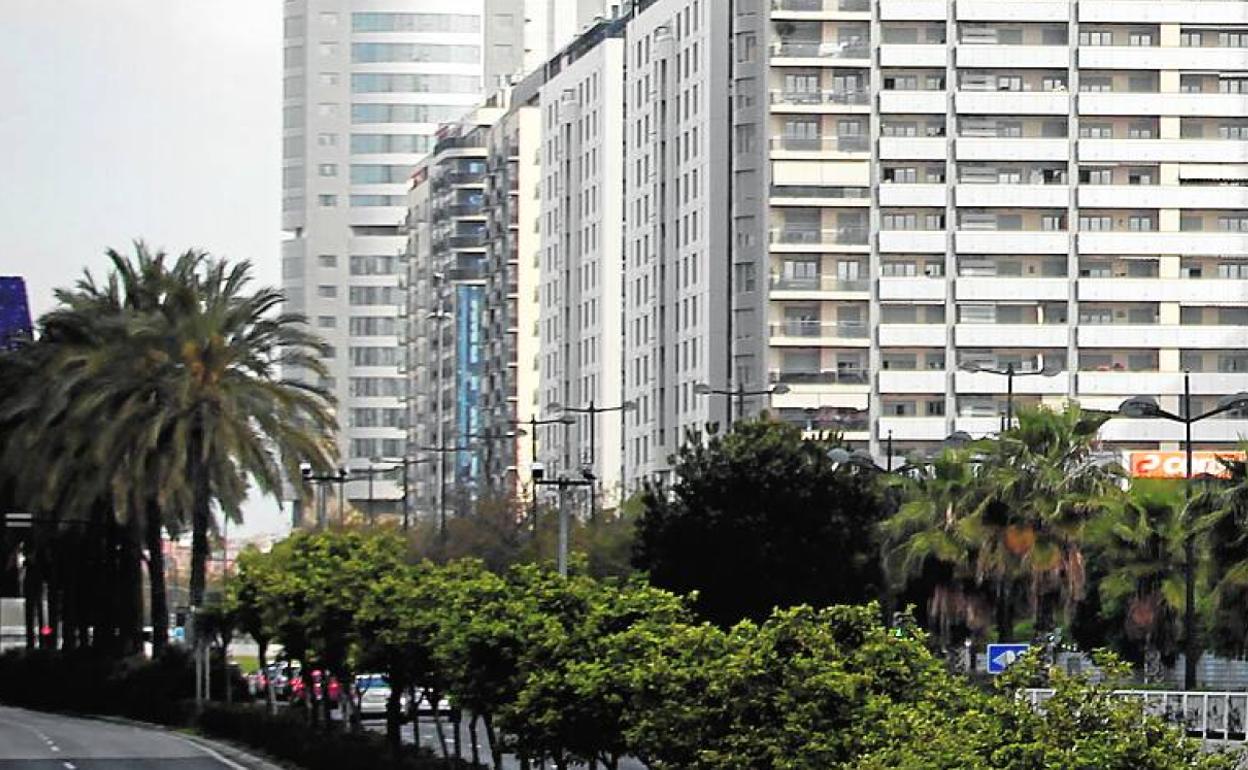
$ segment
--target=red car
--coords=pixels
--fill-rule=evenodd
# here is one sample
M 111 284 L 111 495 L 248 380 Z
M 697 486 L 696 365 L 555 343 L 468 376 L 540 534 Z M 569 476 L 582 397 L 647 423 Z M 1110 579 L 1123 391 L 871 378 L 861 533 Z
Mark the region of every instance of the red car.
M 328 678 L 328 697 L 331 702 L 337 702 L 342 696 L 340 685 L 336 678 L 331 676 L 327 678 L 322 670 L 313 670 L 310 675 L 312 688 L 311 697 L 314 702 L 320 702 L 325 696 L 325 683 Z M 303 700 L 305 696 L 305 687 L 304 678 L 301 674 L 291 679 L 291 700 Z

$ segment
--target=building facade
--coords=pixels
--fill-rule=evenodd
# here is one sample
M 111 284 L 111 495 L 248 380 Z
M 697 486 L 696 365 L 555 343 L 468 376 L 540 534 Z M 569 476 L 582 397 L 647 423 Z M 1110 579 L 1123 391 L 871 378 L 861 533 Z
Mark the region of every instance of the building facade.
M 348 497 L 357 503 L 371 494 L 368 510 L 398 511 L 403 485 L 392 474 L 364 480 L 377 458 L 402 458 L 408 454 L 405 410 L 404 333 L 399 316 L 404 304 L 404 225 L 411 174 L 417 163 L 436 146 L 438 126 L 458 120 L 486 96 L 523 73 L 600 10 L 603 3 L 574 0 L 286 0 L 284 19 L 282 270 L 287 310 L 304 313 L 329 345 L 325 362 L 331 373 L 322 384 L 337 398 L 342 429 L 338 445 L 344 467 L 361 472 L 347 486 Z
M 849 438 L 869 440 L 874 453 L 931 450 L 955 430 L 980 435 L 1001 429 L 1012 379 L 1014 405 L 1078 400 L 1084 407 L 1111 410 L 1135 393 L 1159 395 L 1163 407 L 1178 412 L 1184 370 L 1190 370 L 1196 412 L 1248 386 L 1248 331 L 1247 136 L 1248 41 L 1240 32 L 1248 18 L 1241 9 L 1211 3 L 1051 2 L 934 2 L 927 0 L 738 0 L 738 122 L 768 156 L 754 210 L 766 212 L 767 360 L 770 381 L 790 387 L 770 403 L 781 416 L 803 424 L 847 430 Z M 1182 426 L 1158 420 L 1115 419 L 1102 430 L 1103 439 L 1128 448 L 1173 444 Z M 1245 427 L 1240 415 L 1196 425 L 1195 438 L 1209 444 L 1234 442 Z

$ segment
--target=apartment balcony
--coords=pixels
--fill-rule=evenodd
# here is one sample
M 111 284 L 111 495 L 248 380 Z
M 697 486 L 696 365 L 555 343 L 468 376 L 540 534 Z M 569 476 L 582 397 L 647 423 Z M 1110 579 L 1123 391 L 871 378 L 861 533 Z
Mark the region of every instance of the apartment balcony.
M 825 300 L 868 300 L 870 296 L 869 282 L 865 280 L 842 280 L 833 275 L 824 275 L 808 279 L 777 276 L 773 276 L 770 286 L 769 298 L 776 301 Z
M 869 402 L 869 386 L 864 383 L 791 383 L 789 392 L 782 394 L 773 394 L 770 398 L 772 409 L 822 409 L 827 408 L 843 410 L 867 410 Z M 773 378 L 778 376 L 778 372 L 772 372 Z
M 1067 231 L 1009 231 L 987 230 L 960 230 L 955 233 L 955 243 L 957 252 L 963 254 L 1019 254 L 1026 255 L 1049 254 L 1064 254 L 1069 251 L 1070 241 Z
M 1116 418 L 1108 421 L 1101 428 L 1099 434 L 1102 440 L 1116 442 L 1182 442 L 1184 438 L 1184 425 L 1162 419 L 1138 419 Z M 1195 423 L 1192 427 L 1192 443 L 1242 443 L 1248 436 L 1248 421 L 1237 419 L 1211 419 Z
M 1141 278 L 1116 277 L 1112 278 L 1079 278 L 1078 283 L 1078 300 L 1083 301 L 1168 302 L 1198 305 L 1239 305 L 1248 303 L 1248 280 L 1217 279 Z
M 918 184 L 886 183 L 879 186 L 879 198 L 881 206 L 906 206 L 945 207 L 947 198 L 947 187 L 943 184 Z
M 954 418 L 954 430 L 967 433 L 976 438 L 998 434 L 1004 422 L 1003 415 L 969 415 L 959 415 Z
M 1069 92 L 985 91 L 964 91 L 955 93 L 955 104 L 957 112 L 961 114 L 996 115 L 1059 115 L 1064 116 L 1069 113 L 1071 100 Z
M 1082 46 L 1078 50 L 1078 63 L 1081 68 L 1124 70 L 1188 70 L 1237 71 L 1248 70 L 1248 49 L 1240 48 L 1191 47 Z
M 860 208 L 864 209 L 870 205 L 870 199 L 866 185 L 866 163 L 865 159 L 854 164 L 863 166 L 863 187 L 829 187 L 816 184 L 800 187 L 788 185 L 771 187 L 768 198 L 769 204 L 773 206 L 827 207 Z M 850 191 L 863 194 L 844 194 Z
M 1025 2 L 1018 0 L 1005 0 L 998 2 L 991 0 L 959 0 L 956 4 L 956 16 L 959 21 L 1051 22 L 1065 22 L 1069 20 L 1069 3 L 1064 0 L 1037 0 L 1037 2 Z
M 1248 7 L 1241 3 L 1218 0 L 1086 0 L 1079 4 L 1079 22 L 1114 22 L 1140 25 L 1147 24 L 1188 24 L 1195 25 L 1248 24 Z
M 1248 114 L 1248 94 L 1125 92 L 1088 92 L 1079 94 L 1080 114 L 1086 116 L 1129 116 L 1238 117 Z
M 957 67 L 991 69 L 1002 68 L 1011 70 L 1029 68 L 1064 69 L 1069 68 L 1071 55 L 1070 48 L 1064 45 L 1003 45 L 961 44 L 957 46 L 956 59 Z
M 880 392 L 886 394 L 938 394 L 945 393 L 948 389 L 948 377 L 944 369 L 938 370 L 881 370 L 878 375 L 878 387 Z
M 777 40 L 772 43 L 770 53 L 772 66 L 789 66 L 812 67 L 829 66 L 870 67 L 870 49 L 867 44 L 854 42 Z
M 948 109 L 948 100 L 945 90 L 918 91 L 884 90 L 879 93 L 880 111 L 884 113 L 917 114 L 945 114 Z
M 782 135 L 771 138 L 772 159 L 800 159 L 840 154 L 854 158 L 870 151 L 870 137 L 860 135 L 804 137 Z
M 1065 185 L 1055 184 L 1050 185 L 1036 184 L 959 184 L 956 188 L 955 201 L 958 206 L 971 207 L 999 207 L 1022 208 L 1034 207 L 1047 208 L 1068 208 L 1070 197 L 1070 188 Z
M 945 67 L 947 63 L 947 46 L 943 44 L 883 44 L 879 47 L 881 66 L 896 67 Z
M 864 369 L 833 369 L 835 370 L 805 371 L 771 370 L 770 375 L 770 383 L 775 384 L 782 383 L 792 386 L 849 386 L 855 388 L 863 387 L 869 385 L 869 373 Z
M 946 251 L 947 243 L 947 230 L 881 230 L 878 235 L 879 248 L 880 252 L 901 253 L 942 253 Z
M 878 329 L 878 344 L 882 347 L 945 347 L 948 342 L 948 326 L 944 324 L 879 324 Z
M 828 89 L 819 91 L 792 91 L 774 90 L 770 92 L 771 112 L 778 113 L 818 114 L 844 112 L 869 112 L 869 96 L 865 90 L 840 90 Z
M 1065 348 L 1069 343 L 1070 327 L 1064 324 L 976 324 L 960 323 L 955 326 L 955 343 L 958 347 L 1045 348 Z
M 879 299 L 883 301 L 923 301 L 927 302 L 938 301 L 943 302 L 947 295 L 947 281 L 942 277 L 915 276 L 911 277 L 889 277 L 879 278 Z
M 848 347 L 869 347 L 869 328 L 863 323 L 804 321 L 784 321 L 769 325 L 770 344 L 777 347 L 794 346 L 802 347 L 823 346 Z
M 1052 376 L 1037 375 L 1015 376 L 1013 383 L 1014 393 L 1018 395 L 1065 395 L 1070 391 L 1071 375 L 1065 371 Z M 954 377 L 955 391 L 960 394 L 1006 394 L 1009 388 L 1008 377 L 987 372 L 974 372 L 956 371 Z
M 955 144 L 955 150 L 958 160 L 977 161 L 1026 161 L 1030 160 L 1067 161 L 1070 153 L 1070 144 L 1066 138 L 1040 138 L 1036 137 L 1022 138 L 990 137 L 957 137 Z
M 949 436 L 948 422 L 946 417 L 919 417 L 881 417 L 878 421 L 878 436 L 886 436 L 891 432 L 894 441 L 941 441 Z
M 1248 141 L 1185 139 L 1078 139 L 1078 156 L 1080 161 L 1210 163 L 1248 163 Z
M 1006 277 L 958 277 L 955 283 L 955 295 L 959 301 L 1067 301 L 1070 295 L 1070 281 L 1066 278 Z
M 1126 255 L 1141 255 L 1174 254 L 1184 256 L 1248 256 L 1248 233 L 1214 232 L 1128 232 L 1082 232 L 1078 234 L 1078 247 L 1081 254 Z
M 771 19 L 805 20 L 869 19 L 870 9 L 870 0 L 771 0 Z
M 1184 389 L 1183 374 L 1176 372 L 1083 371 L 1077 374 L 1078 391 L 1080 395 L 1112 396 L 1129 397 L 1133 395 L 1146 394 L 1161 396 L 1182 394 Z M 1248 372 L 1195 372 L 1190 375 L 1192 394 L 1197 395 L 1209 395 L 1218 396 L 1248 391 Z
M 945 0 L 880 0 L 880 19 L 886 21 L 909 21 L 942 20 L 946 18 L 947 6 Z
M 1081 347 L 1092 348 L 1152 349 L 1163 348 L 1196 349 L 1231 349 L 1248 347 L 1248 327 L 1241 326 L 1189 325 L 1109 325 L 1086 324 L 1078 326 L 1078 343 Z
M 841 246 L 866 246 L 868 232 L 865 226 L 848 226 L 837 228 L 809 229 L 799 228 L 783 228 L 773 229 L 770 233 L 770 241 L 775 251 L 788 251 L 819 250 L 826 247 Z M 832 247 L 826 250 L 839 250 Z
M 1228 208 L 1248 208 L 1248 188 L 1236 186 L 1110 185 L 1081 185 L 1078 189 L 1078 206 L 1093 208 L 1127 208 L 1132 209 L 1173 208 L 1217 209 Z
M 882 160 L 944 160 L 948 150 L 948 140 L 944 137 L 880 137 L 879 142 L 879 155 Z

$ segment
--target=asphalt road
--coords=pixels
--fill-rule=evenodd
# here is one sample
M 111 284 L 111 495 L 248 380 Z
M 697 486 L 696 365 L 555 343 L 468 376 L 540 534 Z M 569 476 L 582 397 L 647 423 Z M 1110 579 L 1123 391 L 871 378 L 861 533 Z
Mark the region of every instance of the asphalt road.
M 158 769 L 179 770 L 244 770 L 241 766 L 175 734 L 91 720 L 0 707 L 0 770 L 139 770 Z

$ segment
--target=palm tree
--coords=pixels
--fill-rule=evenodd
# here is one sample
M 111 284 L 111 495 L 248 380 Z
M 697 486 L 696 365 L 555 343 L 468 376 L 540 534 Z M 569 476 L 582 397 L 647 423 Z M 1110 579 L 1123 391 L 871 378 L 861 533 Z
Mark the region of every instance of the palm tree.
M 989 605 L 975 575 L 976 545 L 966 537 L 964 522 L 976 497 L 976 471 L 967 450 L 946 449 L 930 463 L 895 479 L 904 501 L 882 525 L 885 570 L 895 590 L 916 585 L 928 595 L 928 613 L 943 646 L 950 645 L 953 624 L 960 623 L 976 635 L 985 628 Z
M 1104 513 L 1088 523 L 1087 540 L 1094 549 L 1104 576 L 1099 582 L 1098 589 L 1106 615 L 1121 619 L 1126 637 L 1141 644 L 1147 661 L 1154 655 L 1169 656 L 1177 651 L 1185 597 L 1183 565 L 1187 528 L 1182 501 L 1176 499 L 1173 491 L 1137 484 L 1130 493 L 1115 500 Z
M 191 602 L 202 606 L 214 503 L 236 521 L 250 482 L 269 495 L 278 493 L 283 478 L 298 479 L 301 461 L 323 469 L 332 466 L 334 421 L 328 396 L 315 386 L 281 377 L 286 367 L 323 376 L 319 341 L 306 330 L 301 316 L 276 312 L 283 297 L 271 288 L 248 293 L 249 263 L 231 264 L 189 251 L 170 264 L 163 253 L 151 254 L 139 243 L 134 260 L 109 251 L 114 270 L 102 285 L 88 273 L 73 290 L 57 292 L 62 306 L 41 319 L 40 367 L 21 396 L 7 399 L 0 417 L 22 423 L 25 440 L 9 444 L 6 467 L 21 468 L 36 456 L 48 467 L 41 483 L 43 498 L 59 497 L 59 508 L 79 509 L 106 496 L 116 518 L 147 543 L 155 627 L 165 623 L 161 535 L 189 509 L 193 546 Z
M 967 524 L 967 535 L 979 544 L 977 569 L 980 579 L 997 584 L 999 595 L 1008 598 L 1014 584 L 1026 589 L 1039 631 L 1052 629 L 1059 609 L 1067 613 L 1084 592 L 1085 580 L 1083 545 L 1085 524 L 1120 493 L 1121 468 L 1112 462 L 1101 462 L 1095 453 L 1097 432 L 1109 415 L 1085 412 L 1073 403 L 1060 412 L 1043 407 L 1020 409 L 1017 424 L 995 440 L 980 442 L 983 494 Z M 998 607 L 998 627 L 1008 634 L 1012 609 L 1007 603 Z
M 1208 480 L 1199 484 L 1198 491 L 1190 503 L 1193 515 L 1200 518 L 1194 525 L 1203 537 L 1207 559 L 1207 574 L 1213 584 L 1211 600 L 1211 641 L 1215 649 L 1238 658 L 1248 654 L 1248 462 L 1227 458 L 1220 460 L 1228 472 L 1229 479 Z

